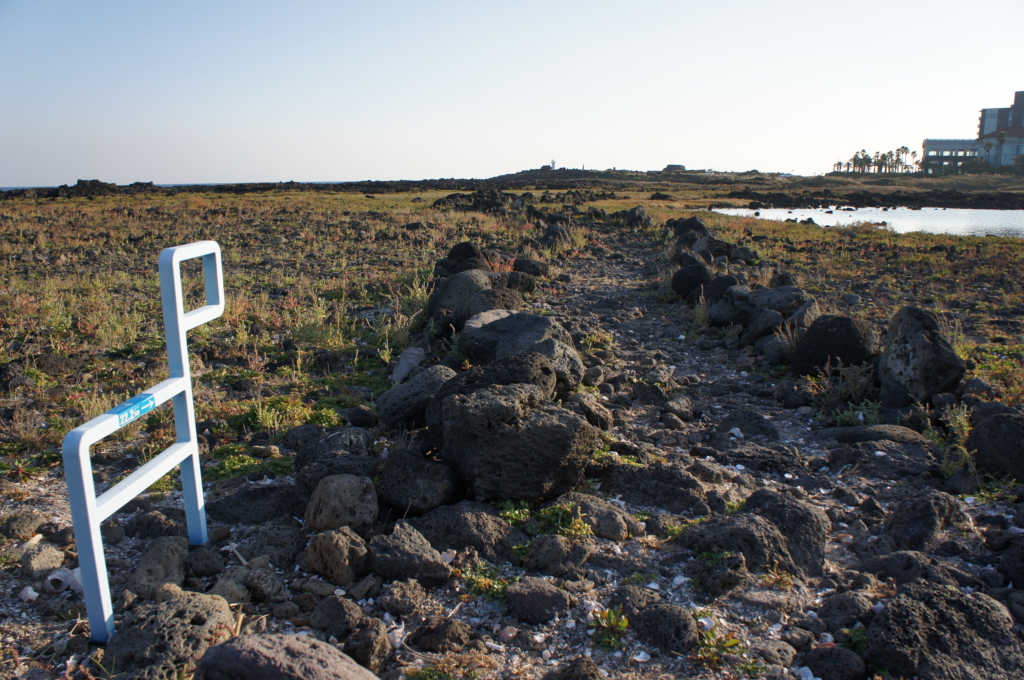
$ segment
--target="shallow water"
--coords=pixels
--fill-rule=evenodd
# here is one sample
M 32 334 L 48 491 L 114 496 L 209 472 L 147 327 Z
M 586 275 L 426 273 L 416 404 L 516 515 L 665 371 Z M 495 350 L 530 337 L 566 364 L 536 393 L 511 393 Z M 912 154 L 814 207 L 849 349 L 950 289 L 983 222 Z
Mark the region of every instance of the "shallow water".
M 933 233 L 980 236 L 991 235 L 1024 238 L 1024 210 L 999 210 L 927 208 L 916 210 L 905 208 L 862 208 L 851 211 L 834 210 L 830 213 L 823 209 L 761 209 L 756 211 L 748 209 L 715 209 L 719 213 L 736 216 L 753 217 L 758 213 L 760 218 L 779 221 L 813 219 L 816 224 L 823 226 L 845 226 L 863 223 L 885 223 L 898 233 L 921 231 Z

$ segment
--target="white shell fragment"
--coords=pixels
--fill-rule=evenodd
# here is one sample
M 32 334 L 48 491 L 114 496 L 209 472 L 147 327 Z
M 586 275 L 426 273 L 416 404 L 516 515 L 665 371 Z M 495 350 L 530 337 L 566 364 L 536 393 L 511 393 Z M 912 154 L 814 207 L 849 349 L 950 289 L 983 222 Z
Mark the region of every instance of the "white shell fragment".
M 714 619 L 710 617 L 704 617 L 697 620 L 703 631 L 708 631 L 715 627 L 716 623 Z
M 739 427 L 734 427 L 727 432 L 734 438 L 741 439 L 745 437 Z
M 27 586 L 21 590 L 19 594 L 19 598 L 23 601 L 27 603 L 35 601 L 39 597 L 39 593 L 34 590 L 31 586 Z
M 632 659 L 633 660 L 640 663 L 643 663 L 650 660 L 650 655 L 644 651 L 640 651 L 640 652 L 633 656 Z
M 442 559 L 449 564 L 454 560 L 457 555 L 456 551 L 452 549 L 448 549 L 441 554 Z
M 400 649 L 404 645 L 405 633 L 405 625 L 403 623 L 387 633 L 389 641 L 394 649 Z
M 49 589 L 56 593 L 60 593 L 70 588 L 81 595 L 85 592 L 81 580 L 80 568 L 69 570 L 65 568 L 59 568 L 50 573 L 46 580 L 46 584 Z

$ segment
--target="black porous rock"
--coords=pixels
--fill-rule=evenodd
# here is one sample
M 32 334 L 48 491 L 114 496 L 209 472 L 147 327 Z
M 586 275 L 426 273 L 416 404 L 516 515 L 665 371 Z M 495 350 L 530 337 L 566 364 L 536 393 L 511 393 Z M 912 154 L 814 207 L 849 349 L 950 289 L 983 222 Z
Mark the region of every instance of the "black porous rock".
M 599 668 L 589 657 L 583 656 L 567 664 L 562 665 L 550 671 L 543 676 L 543 680 L 605 680 L 605 677 Z
M 771 568 L 779 569 L 794 574 L 802 574 L 803 570 L 796 563 L 790 550 L 789 542 L 775 523 L 761 516 L 749 513 L 737 513 L 732 515 L 716 516 L 687 529 L 675 541 L 697 554 L 723 552 L 738 552 L 743 554 L 747 569 L 756 572 L 764 572 Z
M 852 570 L 874 575 L 879 581 L 885 581 L 891 578 L 900 586 L 918 583 L 929 583 L 933 585 L 946 585 L 956 587 L 968 587 L 979 588 L 981 584 L 976 577 L 951 563 L 914 551 L 897 551 L 861 562 L 852 566 Z
M 478 292 L 492 287 L 492 282 L 489 273 L 479 269 L 472 269 L 448 276 L 431 295 L 427 304 L 426 314 L 427 318 L 432 318 L 442 309 L 456 310 Z
M 296 447 L 295 468 L 296 472 L 301 471 L 305 466 L 313 464 L 321 460 L 329 460 L 341 455 L 369 456 L 374 453 L 373 448 L 375 437 L 371 431 L 363 428 L 348 427 L 330 430 L 318 439 L 308 439 L 302 444 Z
M 404 515 L 417 516 L 450 502 L 456 494 L 456 478 L 450 466 L 428 459 L 418 452 L 406 449 L 400 449 L 390 453 L 382 466 L 380 490 L 381 496 Z
M 366 616 L 363 611 L 355 602 L 338 595 L 332 595 L 322 600 L 310 615 L 310 625 L 323 631 L 328 635 L 332 635 L 338 639 L 344 639 L 365 622 Z
M 643 467 L 623 462 L 606 465 L 601 473 L 602 492 L 613 495 L 619 495 L 628 503 L 635 505 L 659 507 L 672 513 L 680 513 L 690 510 L 695 504 L 706 501 L 706 495 L 700 482 L 678 462 L 656 463 Z
M 531 577 L 525 577 L 520 581 L 509 586 L 507 592 L 509 607 L 512 614 L 526 623 L 533 625 L 545 623 L 552 620 L 555 616 L 567 610 L 571 603 L 569 595 L 563 590 L 542 579 Z
M 999 570 L 1016 588 L 1020 589 L 1024 584 L 1024 538 L 1017 538 L 1011 544 L 1002 554 L 1000 559 Z
M 332 645 L 309 636 L 302 636 L 282 634 L 240 635 L 207 650 L 200 660 L 194 675 L 195 680 L 373 680 L 378 676 L 358 665 L 355 661 Z
M 442 386 L 426 409 L 426 420 L 430 432 L 440 433 L 443 428 L 442 406 L 445 399 L 456 394 L 467 394 L 491 385 L 528 384 L 540 387 L 545 398 L 550 398 L 554 393 L 556 382 L 555 368 L 550 359 L 536 352 L 528 352 L 473 367 L 460 373 Z
M 207 514 L 213 519 L 228 524 L 263 524 L 283 516 L 301 516 L 304 511 L 306 499 L 294 484 L 280 484 L 268 486 L 247 486 L 207 503 Z
M 437 653 L 456 652 L 461 652 L 470 641 L 472 630 L 467 623 L 452 618 L 435 616 L 427 619 L 407 637 L 407 641 L 425 651 Z
M 252 559 L 264 555 L 268 556 L 275 567 L 283 569 L 289 568 L 293 564 L 296 557 L 305 547 L 307 542 L 307 534 L 302 528 L 291 524 L 271 524 L 260 527 L 249 536 L 242 540 L 239 546 L 239 552 L 247 559 Z
M 374 536 L 370 542 L 371 568 L 385 580 L 396 580 L 404 578 L 415 578 L 426 586 L 434 587 L 443 584 L 448 578 L 451 572 L 451 567 L 425 537 L 410 524 L 404 521 L 396 523 L 391 534 Z
M 493 310 L 502 310 L 519 311 L 525 306 L 521 294 L 514 290 L 507 288 L 493 288 L 477 292 L 455 310 L 454 317 L 454 323 L 456 330 L 461 330 L 467 321 L 478 314 Z
M 861 680 L 864 676 L 866 669 L 864 660 L 856 653 L 848 649 L 837 646 L 820 646 L 806 653 L 801 662 L 805 666 L 811 669 L 815 676 L 832 680 Z
M 1024 645 L 1013 631 L 1014 620 L 1004 606 L 990 597 L 979 592 L 967 594 L 948 586 L 928 584 L 906 586 L 868 626 L 869 641 L 865 658 L 874 668 L 886 668 L 894 676 L 916 677 L 922 680 L 966 680 L 976 678 L 991 680 L 1014 680 L 1024 675 Z
M 978 467 L 989 471 L 1011 475 L 1018 481 L 1024 482 L 1024 415 L 1017 413 L 1002 413 L 982 419 L 973 428 L 967 442 L 967 450 L 974 451 L 975 461 Z
M 558 383 L 563 390 L 572 390 L 581 383 L 584 371 L 582 362 L 574 346 L 571 335 L 559 324 L 549 317 L 526 313 L 517 313 L 465 332 L 459 337 L 459 350 L 466 358 L 475 363 L 485 363 L 529 352 L 538 352 L 547 357 L 554 366 Z
M 345 641 L 344 652 L 360 665 L 377 674 L 381 673 L 384 669 L 393 649 L 387 634 L 387 628 L 382 620 L 374 618 L 368 620 L 361 626 Z
M 569 491 L 581 481 L 584 469 L 598 442 L 598 431 L 582 417 L 560 407 L 544 403 L 543 390 L 531 385 L 514 384 L 484 388 L 467 395 L 453 395 L 445 400 L 442 413 L 444 446 L 441 457 L 467 485 L 477 500 L 498 499 L 544 500 Z
M 674 273 L 671 282 L 672 290 L 680 297 L 685 298 L 694 290 L 702 286 L 705 286 L 711 283 L 711 271 L 706 264 L 699 263 L 695 263 L 683 267 Z
M 633 622 L 638 637 L 643 643 L 656 647 L 663 654 L 688 654 L 697 644 L 699 638 L 697 625 L 690 611 L 677 604 L 663 603 L 655 603 L 641 610 Z
M 757 514 L 775 523 L 783 532 L 788 543 L 790 553 L 798 566 L 807 574 L 820 575 L 823 569 L 831 523 L 827 515 L 820 509 L 810 504 L 780 493 L 762 489 L 756 492 L 747 499 L 743 511 Z
M 497 564 L 518 558 L 513 548 L 528 542 L 529 538 L 498 515 L 492 506 L 463 500 L 459 504 L 441 507 L 409 521 L 431 544 L 438 551 L 453 549 L 459 551 L 472 547 L 488 561 Z
M 917 307 L 907 306 L 900 310 L 891 320 L 880 365 L 880 380 L 901 385 L 912 400 L 925 403 L 938 393 L 954 391 L 966 373 L 966 366 L 942 332 L 937 319 L 931 312 Z
M 879 334 L 869 322 L 844 316 L 834 315 L 826 315 L 818 318 L 809 328 L 807 334 L 799 341 L 794 349 L 789 369 L 800 375 L 815 375 L 829 363 L 834 369 L 841 360 L 843 366 L 857 365 L 874 358 L 879 350 Z
M 885 523 L 885 533 L 893 538 L 894 543 L 901 549 L 922 551 L 936 539 L 940 531 L 948 526 L 969 526 L 969 519 L 959 507 L 957 500 L 949 494 L 933 490 L 928 490 L 919 495 L 902 502 L 895 507 Z
M 198 593 L 182 592 L 176 596 L 158 603 L 137 605 L 125 614 L 120 627 L 111 637 L 107 645 L 105 658 L 110 660 L 107 670 L 112 674 L 126 678 L 175 678 L 179 668 L 192 663 L 214 645 L 231 637 L 235 619 L 226 601 L 221 596 Z
M 662 597 L 659 593 L 648 588 L 636 585 L 623 585 L 618 587 L 609 600 L 609 608 L 622 607 L 622 612 L 629 620 L 633 620 L 637 614 L 648 606 L 661 601 Z
M 444 365 L 435 365 L 422 370 L 405 383 L 392 387 L 377 398 L 377 411 L 380 421 L 389 428 L 394 428 L 404 424 L 414 426 L 423 424 L 425 409 L 435 394 L 445 382 L 456 376 L 456 372 Z
M 138 513 L 129 520 L 125 527 L 125 533 L 131 537 L 148 540 L 163 536 L 186 536 L 186 531 L 184 525 L 166 516 L 158 511 L 154 510 L 146 513 Z

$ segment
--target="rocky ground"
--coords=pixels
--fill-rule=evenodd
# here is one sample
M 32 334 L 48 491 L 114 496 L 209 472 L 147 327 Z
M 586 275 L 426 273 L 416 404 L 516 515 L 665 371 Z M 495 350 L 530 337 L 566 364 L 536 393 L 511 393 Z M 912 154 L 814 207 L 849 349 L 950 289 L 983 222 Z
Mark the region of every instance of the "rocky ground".
M 206 483 L 210 544 L 187 546 L 178 491 L 149 494 L 130 503 L 103 528 L 119 631 L 104 649 L 91 644 L 79 594 L 52 588 L 51 572 L 77 564 L 62 477 L 9 477 L 5 489 L 0 678 L 99 677 L 174 678 L 193 671 L 196 678 L 320 677 L 725 678 L 1018 678 L 1024 669 L 1024 530 L 1024 418 L 1000 385 L 973 375 L 937 314 L 910 303 L 895 314 L 856 314 L 871 303 L 869 291 L 824 299 L 803 288 L 795 269 L 763 257 L 756 231 L 731 240 L 694 218 L 669 220 L 660 239 L 643 238 L 651 218 L 642 210 L 565 219 L 537 210 L 538 229 L 513 249 L 483 240 L 456 242 L 438 262 L 424 321 L 390 362 L 402 383 L 359 404 L 337 410 L 344 426 L 302 423 L 269 440 L 250 441 L 253 456 L 290 460 L 289 474 L 258 473 Z M 224 444 L 228 423 L 209 419 L 197 424 L 211 451 Z M 493 195 L 452 201 L 483 211 Z M 572 239 L 585 224 L 592 238 L 584 245 Z

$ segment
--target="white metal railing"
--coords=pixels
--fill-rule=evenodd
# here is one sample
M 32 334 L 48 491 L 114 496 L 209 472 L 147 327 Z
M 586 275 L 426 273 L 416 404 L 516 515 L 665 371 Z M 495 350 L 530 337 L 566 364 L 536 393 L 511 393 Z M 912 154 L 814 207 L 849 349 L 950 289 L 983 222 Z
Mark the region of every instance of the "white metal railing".
M 207 541 L 205 511 L 187 345 L 187 331 L 219 317 L 224 311 L 223 277 L 220 246 L 214 241 L 203 241 L 165 249 L 160 254 L 159 271 L 169 370 L 168 379 L 71 431 L 63 441 L 63 459 L 86 604 L 92 640 L 105 643 L 114 631 L 114 621 L 100 528 L 99 524 L 178 465 L 181 469 L 181 479 L 190 545 L 200 545 Z M 89 449 L 94 444 L 167 401 L 173 402 L 176 442 L 97 498 L 93 479 Z M 185 313 L 180 268 L 181 261 L 202 257 L 206 305 Z

